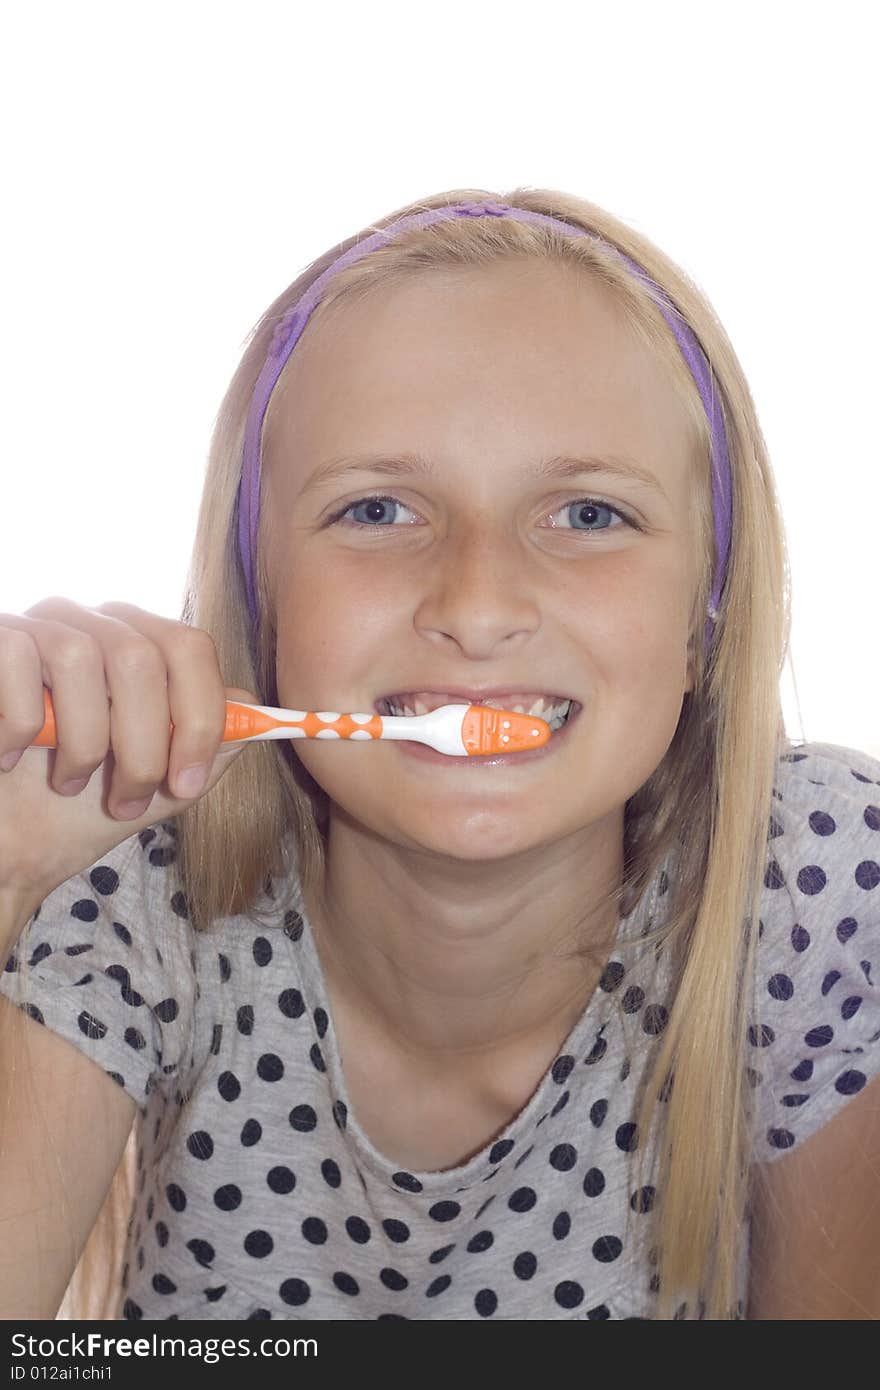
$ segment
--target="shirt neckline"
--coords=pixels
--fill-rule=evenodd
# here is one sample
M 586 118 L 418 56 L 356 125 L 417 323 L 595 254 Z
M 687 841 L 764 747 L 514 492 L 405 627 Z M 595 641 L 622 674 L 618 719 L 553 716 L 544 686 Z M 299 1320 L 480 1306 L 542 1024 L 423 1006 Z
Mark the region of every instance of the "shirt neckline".
M 354 1149 L 362 1165 L 386 1186 L 400 1193 L 417 1192 L 434 1195 L 462 1192 L 493 1177 L 509 1154 L 515 1163 L 526 1150 L 540 1124 L 558 1108 L 567 1090 L 568 1068 L 575 1079 L 586 1055 L 606 1034 L 615 1017 L 613 993 L 603 989 L 598 980 L 586 1004 L 526 1104 L 493 1139 L 461 1165 L 440 1170 L 422 1171 L 405 1170 L 377 1149 L 362 1128 L 350 1100 L 336 1042 L 335 1028 L 322 968 L 302 895 L 298 895 L 303 928 L 298 942 L 303 978 L 311 994 L 310 1009 L 323 1008 L 329 1022 L 319 1047 L 329 1078 L 334 1119 L 348 1145 Z M 642 900 L 627 918 L 619 918 L 606 963 L 614 960 L 624 924 L 635 929 L 627 934 L 627 941 L 637 937 L 644 922 L 656 911 L 660 873 L 644 892 Z M 630 971 L 642 960 L 640 956 L 631 959 Z

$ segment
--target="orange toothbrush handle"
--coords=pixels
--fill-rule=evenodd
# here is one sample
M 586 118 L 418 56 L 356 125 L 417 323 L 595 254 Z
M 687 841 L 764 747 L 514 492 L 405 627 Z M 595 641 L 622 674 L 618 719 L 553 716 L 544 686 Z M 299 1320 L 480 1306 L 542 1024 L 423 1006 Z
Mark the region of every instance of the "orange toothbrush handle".
M 226 722 L 222 742 L 243 740 L 276 727 L 281 723 L 257 708 L 231 700 L 226 700 Z M 44 723 L 38 734 L 31 741 L 30 746 L 57 748 L 57 733 L 54 707 L 50 690 L 44 686 Z M 169 728 L 175 728 L 172 722 Z
M 488 706 L 471 705 L 464 717 L 462 724 L 462 740 L 468 755 L 509 752 L 519 752 L 545 745 L 550 740 L 551 732 L 549 724 L 540 718 L 512 711 L 498 710 Z

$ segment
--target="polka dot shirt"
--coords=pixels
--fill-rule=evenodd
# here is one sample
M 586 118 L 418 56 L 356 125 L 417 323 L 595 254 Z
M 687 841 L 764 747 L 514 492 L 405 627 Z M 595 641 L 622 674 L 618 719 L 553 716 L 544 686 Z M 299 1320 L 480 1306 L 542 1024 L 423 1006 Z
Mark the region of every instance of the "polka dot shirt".
M 617 954 L 621 943 L 661 923 L 668 864 L 620 931 L 596 991 L 525 1108 L 483 1150 L 459 1167 L 437 1172 L 407 1172 L 372 1147 L 350 1106 L 318 958 L 295 882 L 283 908 L 277 884 L 268 883 L 261 915 L 224 919 L 213 934 L 194 933 L 169 869 L 175 854 L 175 826 L 167 822 L 136 835 L 47 897 L 0 974 L 2 992 L 94 1060 L 138 1103 L 137 1191 L 118 1303 L 121 1319 L 651 1319 L 658 1289 L 649 1231 L 654 1187 L 635 1188 L 628 1166 L 639 1141 L 634 1121 L 636 1081 L 667 1021 L 662 962 L 650 948 Z M 829 1121 L 880 1069 L 880 769 L 870 755 L 832 745 L 791 745 L 777 769 L 759 945 L 760 963 L 750 1036 L 755 1160 L 772 1163 Z M 29 1004 L 21 1004 L 18 964 L 25 952 L 31 966 Z M 746 1222 L 739 1260 L 742 1316 L 748 1280 Z M 675 1316 L 698 1319 L 706 1309 L 683 1302 Z

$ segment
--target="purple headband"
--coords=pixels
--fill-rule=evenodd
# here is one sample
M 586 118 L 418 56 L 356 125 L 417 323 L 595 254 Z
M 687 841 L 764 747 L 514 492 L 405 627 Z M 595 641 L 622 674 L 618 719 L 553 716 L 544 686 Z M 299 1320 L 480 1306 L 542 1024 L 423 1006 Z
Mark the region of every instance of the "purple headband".
M 251 398 L 244 436 L 242 473 L 239 488 L 239 544 L 250 613 L 256 631 L 260 620 L 254 574 L 260 503 L 261 431 L 269 400 L 285 364 L 298 341 L 331 276 L 385 244 L 398 233 L 456 217 L 504 216 L 521 222 L 554 226 L 573 236 L 589 236 L 621 258 L 633 273 L 654 292 L 660 310 L 673 332 L 700 393 L 711 431 L 713 509 L 716 547 L 716 570 L 704 632 L 707 652 L 712 641 L 729 554 L 732 506 L 729 456 L 722 414 L 709 364 L 695 336 L 667 296 L 637 263 L 596 235 L 557 218 L 500 203 L 488 202 L 475 204 L 460 204 L 403 217 L 348 249 L 327 268 L 277 324 Z

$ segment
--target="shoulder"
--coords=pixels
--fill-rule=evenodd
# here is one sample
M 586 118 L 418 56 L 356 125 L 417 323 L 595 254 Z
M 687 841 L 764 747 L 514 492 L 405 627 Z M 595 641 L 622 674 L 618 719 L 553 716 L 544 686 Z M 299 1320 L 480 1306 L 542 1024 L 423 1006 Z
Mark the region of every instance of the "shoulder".
M 754 1108 L 754 1140 L 749 1317 L 761 1319 L 874 1319 L 880 1317 L 880 1208 L 876 1199 L 880 1144 L 880 761 L 865 752 L 831 744 L 804 744 L 780 759 L 776 782 L 759 938 L 753 1021 L 749 1036 Z
M 176 826 L 163 822 L 123 841 L 94 864 L 61 884 L 41 903 L 0 972 L 0 991 L 37 1021 L 62 1035 L 101 1065 L 143 1107 L 156 1074 L 172 1074 L 190 1052 L 194 1007 L 197 996 L 195 941 L 183 895 L 177 891 L 171 868 L 176 856 Z
M 823 1125 L 880 1070 L 880 813 L 880 762 L 864 753 L 831 745 L 805 745 L 779 761 L 759 933 L 752 1019 L 750 1080 L 755 1089 L 756 1158 L 769 1162 Z

